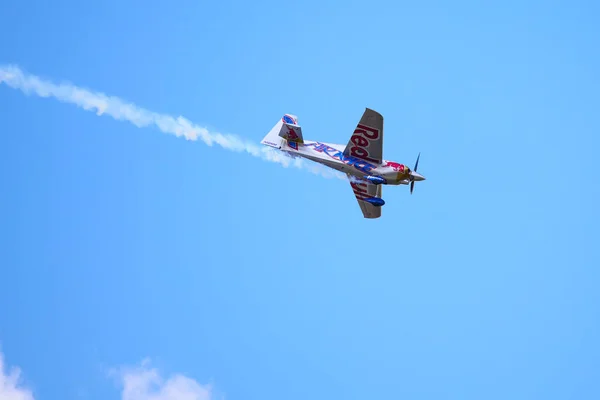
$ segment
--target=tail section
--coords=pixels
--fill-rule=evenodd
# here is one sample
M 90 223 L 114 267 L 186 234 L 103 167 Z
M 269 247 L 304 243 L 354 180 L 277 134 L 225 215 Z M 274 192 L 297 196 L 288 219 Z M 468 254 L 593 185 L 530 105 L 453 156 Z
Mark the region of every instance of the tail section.
M 287 113 L 270 131 L 263 139 L 260 143 L 279 149 L 281 149 L 287 140 L 289 146 L 292 143 L 296 145 L 304 143 L 301 127 L 298 124 L 298 120 L 296 116 Z
M 289 142 L 300 143 L 304 143 L 301 127 L 298 124 L 298 119 L 295 115 L 287 114 L 282 118 L 283 125 L 279 133 L 279 136 L 285 139 Z

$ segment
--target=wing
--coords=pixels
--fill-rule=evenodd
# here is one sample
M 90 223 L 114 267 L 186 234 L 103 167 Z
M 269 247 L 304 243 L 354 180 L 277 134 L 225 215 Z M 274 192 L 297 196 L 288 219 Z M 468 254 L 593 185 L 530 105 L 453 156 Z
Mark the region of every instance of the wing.
M 382 162 L 383 154 L 383 116 L 379 113 L 371 109 L 367 108 L 363 114 L 346 147 L 343 153 L 347 156 L 353 156 L 372 163 L 378 164 Z
M 373 219 L 381 217 L 381 207 L 373 204 L 368 201 L 368 199 L 376 198 L 381 199 L 382 191 L 382 185 L 375 185 L 357 180 L 349 175 L 347 175 L 355 196 L 363 214 L 364 218 Z

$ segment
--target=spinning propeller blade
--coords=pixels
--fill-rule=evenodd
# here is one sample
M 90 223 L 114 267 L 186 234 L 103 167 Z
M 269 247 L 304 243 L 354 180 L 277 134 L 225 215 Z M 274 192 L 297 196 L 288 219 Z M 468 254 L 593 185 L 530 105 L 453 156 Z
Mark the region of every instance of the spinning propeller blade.
M 410 193 L 412 194 L 414 189 L 415 177 L 416 176 L 411 173 L 410 178 L 411 183 L 410 184 Z M 415 174 L 417 171 L 418 165 L 420 157 L 420 152 L 419 152 L 415 165 L 414 170 Z M 421 179 L 418 180 L 421 180 L 425 178 L 420 175 L 416 175 L 421 178 Z

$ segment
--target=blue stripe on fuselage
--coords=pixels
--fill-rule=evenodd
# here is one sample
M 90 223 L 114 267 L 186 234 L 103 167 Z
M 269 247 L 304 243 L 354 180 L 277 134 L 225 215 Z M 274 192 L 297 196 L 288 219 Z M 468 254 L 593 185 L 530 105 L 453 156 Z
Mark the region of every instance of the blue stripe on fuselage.
M 372 169 L 376 168 L 376 166 L 366 161 L 356 157 L 352 156 L 345 155 L 340 151 L 334 148 L 321 143 L 316 142 L 314 143 L 306 144 L 305 148 L 309 146 L 313 147 L 313 150 L 322 153 L 324 153 L 333 159 L 338 160 L 342 162 L 347 165 L 354 166 L 358 170 L 368 174 L 370 173 Z

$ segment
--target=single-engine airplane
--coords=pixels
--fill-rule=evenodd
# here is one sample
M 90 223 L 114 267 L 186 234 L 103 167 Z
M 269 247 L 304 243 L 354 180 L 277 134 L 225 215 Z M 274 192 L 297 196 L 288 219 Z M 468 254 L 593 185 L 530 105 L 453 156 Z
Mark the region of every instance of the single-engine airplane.
M 342 145 L 304 140 L 301 127 L 298 123 L 298 117 L 289 113 L 283 116 L 263 139 L 261 143 L 287 153 L 293 157 L 301 157 L 324 165 L 347 174 L 355 196 L 365 218 L 373 219 L 381 217 L 381 207 L 386 203 L 382 198 L 382 185 L 410 185 L 410 191 L 412 195 L 415 182 L 425 180 L 424 176 L 416 172 L 420 156 L 419 152 L 413 171 L 404 164 L 383 159 L 383 115 L 367 107 L 347 145 Z

